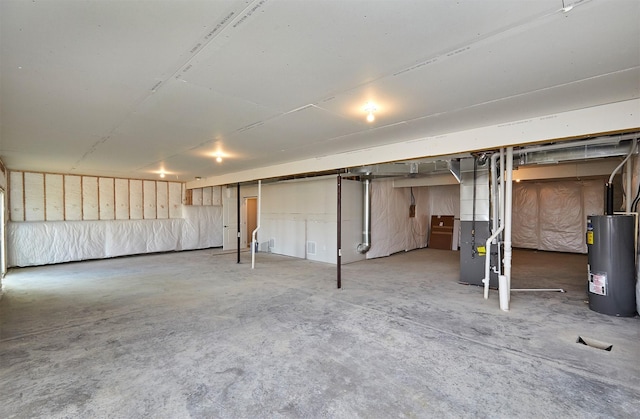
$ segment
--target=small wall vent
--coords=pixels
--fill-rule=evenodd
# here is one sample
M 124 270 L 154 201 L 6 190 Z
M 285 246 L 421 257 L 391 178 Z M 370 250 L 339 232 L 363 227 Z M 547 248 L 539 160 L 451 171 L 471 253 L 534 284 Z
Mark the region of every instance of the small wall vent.
M 307 241 L 307 254 L 310 255 L 315 255 L 316 253 L 316 242 L 311 241 Z

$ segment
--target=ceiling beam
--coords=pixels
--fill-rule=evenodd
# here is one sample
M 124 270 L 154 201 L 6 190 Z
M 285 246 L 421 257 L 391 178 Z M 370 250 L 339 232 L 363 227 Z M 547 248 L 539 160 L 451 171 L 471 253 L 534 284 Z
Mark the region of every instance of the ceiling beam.
M 430 137 L 419 138 L 412 140 L 343 153 L 319 157 L 210 177 L 187 183 L 187 188 L 222 185 L 248 181 L 293 175 L 299 173 L 307 173 L 436 156 L 443 156 L 458 153 L 545 142 L 599 135 L 607 133 L 640 129 L 640 99 L 625 101 L 522 120 Z

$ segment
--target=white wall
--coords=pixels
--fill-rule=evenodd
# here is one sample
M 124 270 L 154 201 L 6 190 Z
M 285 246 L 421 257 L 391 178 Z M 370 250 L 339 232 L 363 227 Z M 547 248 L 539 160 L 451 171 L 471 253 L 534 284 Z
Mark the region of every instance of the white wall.
M 332 263 L 337 263 L 337 177 L 315 178 L 262 185 L 262 211 L 261 228 L 258 234 L 260 249 L 280 254 L 317 261 Z M 364 255 L 357 253 L 356 248 L 362 237 L 362 197 L 363 191 L 361 182 L 342 179 L 342 264 L 364 259 Z M 256 195 L 247 195 L 248 192 L 242 192 L 243 197 Z

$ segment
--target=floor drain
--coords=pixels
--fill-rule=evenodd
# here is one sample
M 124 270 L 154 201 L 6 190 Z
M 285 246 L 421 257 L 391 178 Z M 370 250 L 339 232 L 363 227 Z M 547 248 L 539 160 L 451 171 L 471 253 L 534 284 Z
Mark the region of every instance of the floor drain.
M 614 345 L 610 344 L 589 338 L 578 336 L 576 343 L 579 343 L 588 346 L 607 351 L 611 351 L 613 346 Z

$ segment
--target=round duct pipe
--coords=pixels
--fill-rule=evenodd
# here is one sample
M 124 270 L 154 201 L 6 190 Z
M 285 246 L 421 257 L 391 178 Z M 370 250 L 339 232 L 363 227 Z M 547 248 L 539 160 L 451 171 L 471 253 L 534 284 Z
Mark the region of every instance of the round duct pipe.
M 369 251 L 371 247 L 371 182 L 368 178 L 363 181 L 364 190 L 363 197 L 363 242 L 357 246 L 357 251 L 362 254 L 363 254 Z

